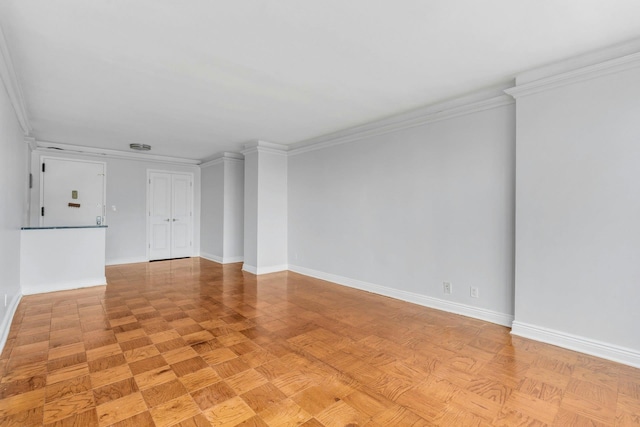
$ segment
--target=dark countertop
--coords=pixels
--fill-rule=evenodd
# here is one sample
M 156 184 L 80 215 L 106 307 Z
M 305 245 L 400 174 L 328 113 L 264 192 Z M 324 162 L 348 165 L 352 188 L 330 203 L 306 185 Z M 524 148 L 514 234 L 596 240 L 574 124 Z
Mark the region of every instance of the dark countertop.
M 73 229 L 94 228 L 106 228 L 109 226 L 105 225 L 91 225 L 87 226 L 54 226 L 32 227 L 21 227 L 21 230 L 33 230 L 54 229 Z

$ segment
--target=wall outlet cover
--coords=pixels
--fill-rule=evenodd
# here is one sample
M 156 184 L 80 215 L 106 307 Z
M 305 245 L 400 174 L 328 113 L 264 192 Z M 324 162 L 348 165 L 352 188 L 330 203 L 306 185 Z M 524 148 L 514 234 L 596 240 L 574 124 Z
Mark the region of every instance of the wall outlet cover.
M 452 294 L 452 286 L 450 282 L 443 282 L 443 290 L 444 294 Z
M 479 298 L 479 289 L 476 287 L 470 287 L 470 296 L 473 298 Z

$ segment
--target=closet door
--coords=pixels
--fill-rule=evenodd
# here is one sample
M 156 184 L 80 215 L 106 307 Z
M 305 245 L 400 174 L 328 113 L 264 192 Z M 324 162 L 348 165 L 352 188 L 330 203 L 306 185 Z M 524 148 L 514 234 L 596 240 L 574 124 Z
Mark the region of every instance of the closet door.
M 171 246 L 171 258 L 188 257 L 192 255 L 192 214 L 191 210 L 192 202 L 192 180 L 190 175 L 172 175 L 172 223 Z
M 155 260 L 188 257 L 192 255 L 192 184 L 193 180 L 191 174 L 177 174 L 166 172 L 149 172 L 148 204 L 149 208 L 148 224 L 149 248 L 149 260 Z
M 171 258 L 171 206 L 172 202 L 171 175 L 167 173 L 161 173 L 151 172 L 149 176 L 149 216 L 148 220 L 149 226 L 149 260 L 167 259 Z

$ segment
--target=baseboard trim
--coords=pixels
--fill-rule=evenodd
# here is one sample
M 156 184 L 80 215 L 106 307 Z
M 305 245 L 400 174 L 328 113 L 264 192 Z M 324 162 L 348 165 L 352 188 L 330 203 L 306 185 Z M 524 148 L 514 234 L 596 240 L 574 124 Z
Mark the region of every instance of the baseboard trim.
M 199 256 L 202 258 L 221 264 L 226 264 L 243 262 L 244 261 L 244 257 L 243 256 L 231 257 L 221 257 L 216 255 L 210 254 L 203 252 L 201 252 Z
M 146 257 L 130 257 L 128 258 L 119 258 L 111 259 L 106 261 L 106 265 L 119 265 L 123 264 L 144 263 L 149 261 Z
M 511 334 L 518 336 L 538 341 L 605 359 L 635 367 L 640 369 L 640 352 L 627 348 L 577 335 L 517 321 L 513 321 Z
M 21 293 L 17 293 L 12 299 L 10 303 L 7 308 L 7 310 L 0 326 L 0 355 L 4 350 L 6 343 L 10 330 L 11 325 L 20 301 L 21 301 L 22 295 Z
M 22 295 L 30 295 L 53 292 L 77 289 L 103 285 L 107 284 L 106 276 L 91 278 L 73 281 L 68 281 L 57 283 L 47 283 L 35 285 L 22 285 Z
M 199 256 L 202 258 L 221 264 L 223 264 L 223 258 L 219 256 L 211 254 L 204 252 L 201 251 Z
M 448 301 L 406 291 L 391 288 L 332 274 L 294 265 L 289 265 L 289 270 L 304 275 L 332 282 L 341 285 L 389 297 L 423 306 L 440 310 L 473 318 L 504 326 L 511 327 L 513 320 L 513 316 L 511 315 L 455 302 Z
M 264 267 L 258 267 L 250 265 L 243 263 L 242 270 L 252 274 L 257 275 L 268 274 L 277 272 L 286 271 L 289 269 L 289 266 L 285 264 L 284 265 L 280 265 Z

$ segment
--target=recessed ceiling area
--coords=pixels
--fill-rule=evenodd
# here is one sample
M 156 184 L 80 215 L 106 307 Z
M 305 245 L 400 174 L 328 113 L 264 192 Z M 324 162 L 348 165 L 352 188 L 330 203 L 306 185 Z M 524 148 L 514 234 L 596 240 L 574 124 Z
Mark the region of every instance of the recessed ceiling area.
M 223 151 L 239 151 L 248 140 L 259 139 L 282 144 L 291 144 L 510 81 L 522 71 L 640 37 L 640 2 L 633 0 L 502 0 L 490 1 L 464 0 L 336 1 L 262 0 L 236 0 L 231 2 L 150 0 L 129 1 L 119 0 L 5 0 L 0 3 L 0 22 L 21 87 L 36 140 L 126 151 L 131 143 L 152 145 L 154 154 L 201 160 Z

